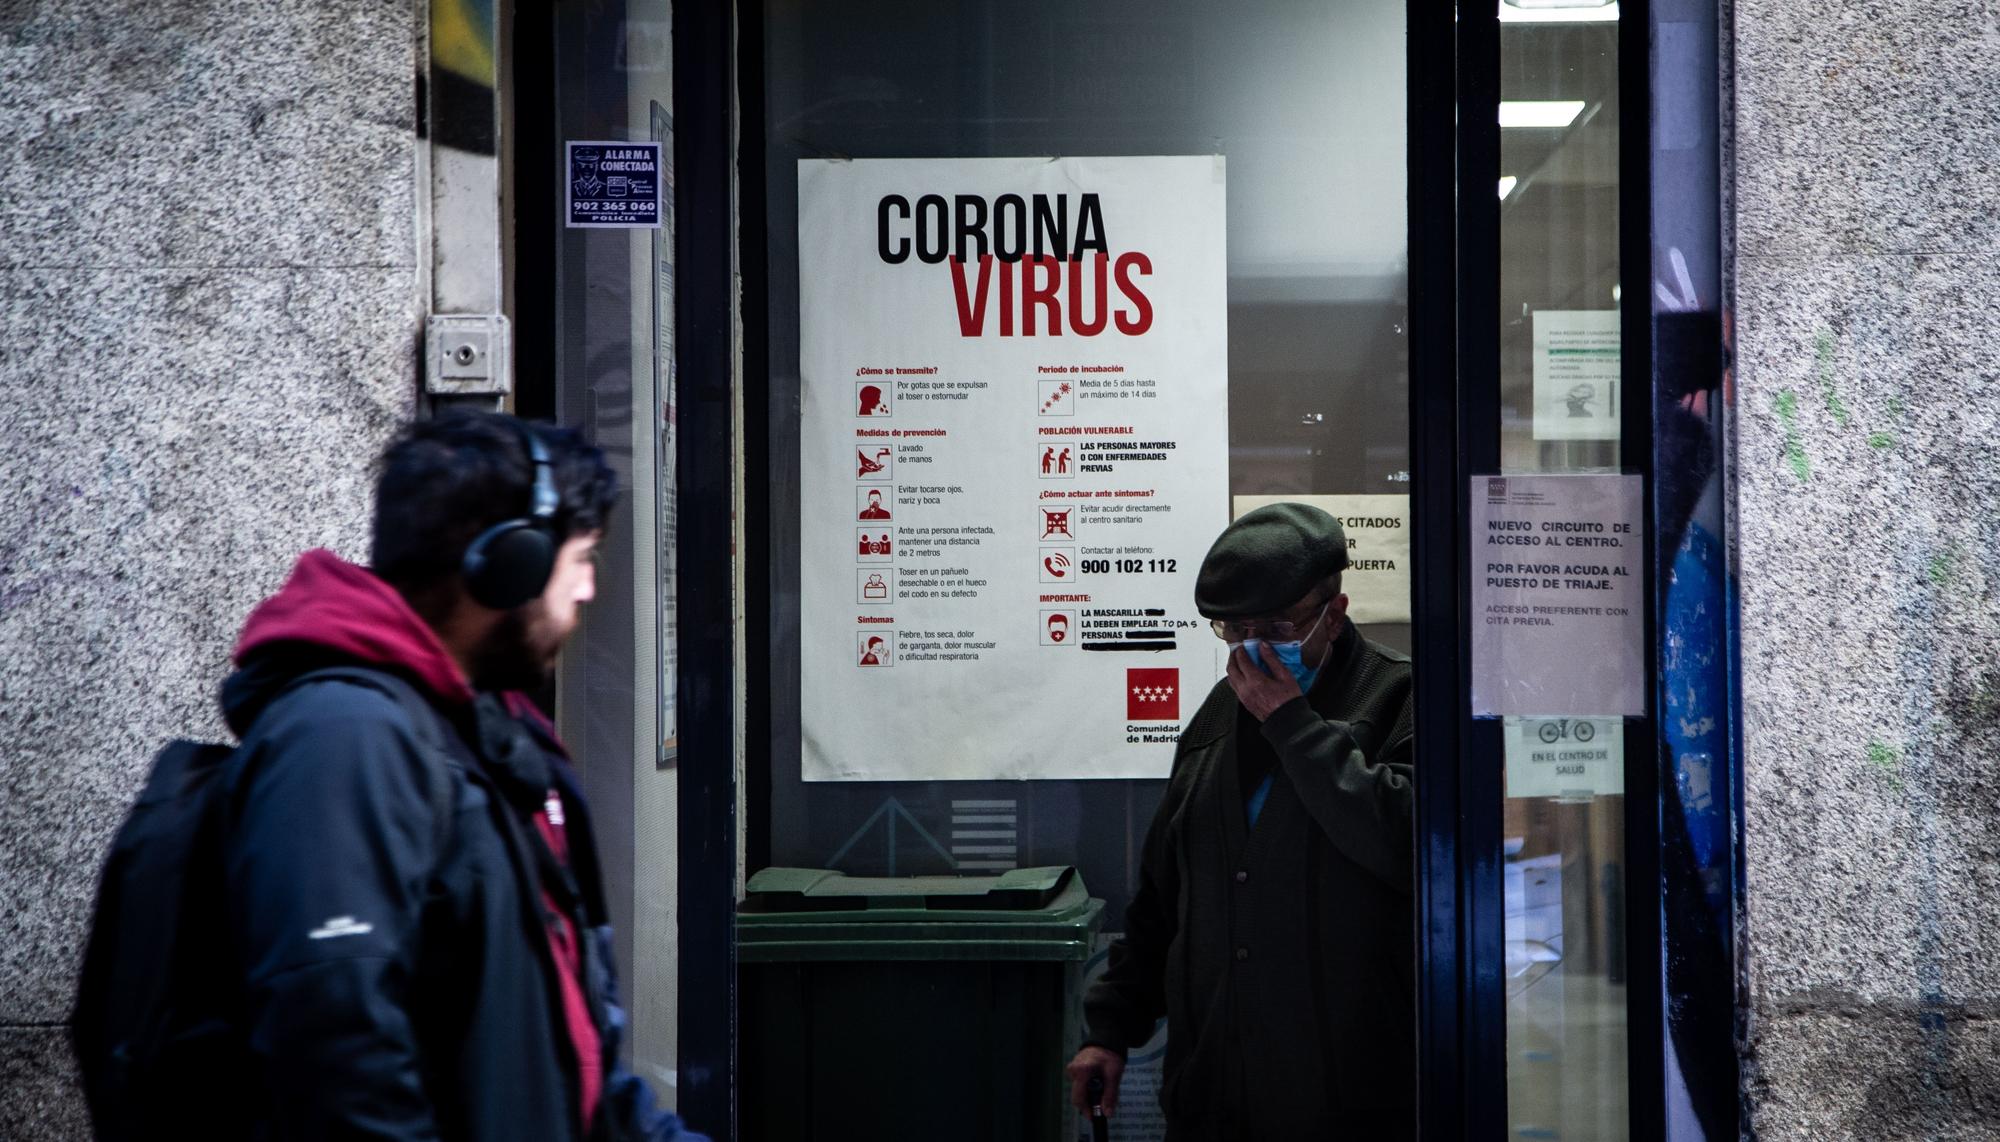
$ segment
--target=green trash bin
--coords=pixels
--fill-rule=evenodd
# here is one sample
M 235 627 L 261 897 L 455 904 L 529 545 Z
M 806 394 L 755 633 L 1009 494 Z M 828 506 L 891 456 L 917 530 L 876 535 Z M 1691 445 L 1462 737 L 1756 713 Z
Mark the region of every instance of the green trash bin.
M 855 878 L 824 870 L 772 868 L 753 874 L 738 913 L 740 1126 L 744 1142 L 916 1142 L 1059 1142 L 1071 1120 L 1063 1068 L 1080 1040 L 1080 986 L 1104 904 L 1090 897 L 1074 868 L 1050 866 L 977 877 Z

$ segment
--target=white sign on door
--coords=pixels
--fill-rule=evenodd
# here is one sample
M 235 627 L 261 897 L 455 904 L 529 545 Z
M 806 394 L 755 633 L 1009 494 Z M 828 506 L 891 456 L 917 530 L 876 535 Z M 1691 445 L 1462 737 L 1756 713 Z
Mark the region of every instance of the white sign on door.
M 1643 533 L 1640 477 L 1634 474 L 1477 476 L 1472 478 L 1470 556 L 1473 633 L 1472 714 L 1578 717 L 1644 714 L 1642 609 Z
M 1542 310 L 1532 314 L 1533 382 L 1534 402 L 1533 435 L 1536 440 L 1617 440 L 1620 436 L 1620 367 L 1621 363 L 1620 314 L 1615 310 Z
M 1564 799 L 1585 799 L 1623 793 L 1623 720 L 1616 718 L 1508 718 L 1505 732 L 1506 794 L 1507 798 L 1542 797 Z

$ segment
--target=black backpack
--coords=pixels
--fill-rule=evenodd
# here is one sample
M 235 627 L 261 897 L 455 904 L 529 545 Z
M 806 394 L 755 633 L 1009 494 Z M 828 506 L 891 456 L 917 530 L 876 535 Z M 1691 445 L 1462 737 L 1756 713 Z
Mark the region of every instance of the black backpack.
M 103 869 L 73 1012 L 72 1040 L 96 1137 L 102 1142 L 181 1135 L 225 1142 L 248 1134 L 247 1114 L 256 1099 L 244 1097 L 241 1086 L 252 1078 L 239 1009 L 242 980 L 223 939 L 228 911 L 221 863 L 224 803 L 240 775 L 242 751 L 233 746 L 176 740 L 156 754 L 144 788 L 114 838 Z M 334 667 L 303 674 L 284 689 L 324 680 L 348 681 L 387 693 L 410 714 L 421 743 L 442 750 L 440 717 L 409 683 L 388 673 L 359 667 Z M 433 795 L 441 830 L 450 826 L 452 787 L 444 764 L 434 766 Z

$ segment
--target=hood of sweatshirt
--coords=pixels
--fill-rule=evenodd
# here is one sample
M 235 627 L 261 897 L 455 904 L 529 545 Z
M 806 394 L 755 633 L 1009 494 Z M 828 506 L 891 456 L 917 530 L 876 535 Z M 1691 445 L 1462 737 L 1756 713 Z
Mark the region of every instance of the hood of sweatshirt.
M 360 665 L 396 673 L 444 706 L 468 706 L 475 697 L 469 682 L 438 636 L 394 588 L 367 569 L 320 548 L 301 555 L 285 585 L 250 612 L 232 657 L 239 668 L 222 684 L 221 704 L 230 728 L 240 736 L 272 698 L 301 674 L 334 665 Z

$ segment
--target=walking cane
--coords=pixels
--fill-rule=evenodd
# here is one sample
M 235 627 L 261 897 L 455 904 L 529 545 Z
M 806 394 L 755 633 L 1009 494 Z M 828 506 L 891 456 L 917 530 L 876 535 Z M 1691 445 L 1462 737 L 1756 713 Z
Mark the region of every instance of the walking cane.
M 1102 1102 L 1105 1087 L 1102 1077 L 1094 1075 L 1087 1082 L 1087 1091 L 1094 1142 L 1109 1142 L 1108 1121 Z

